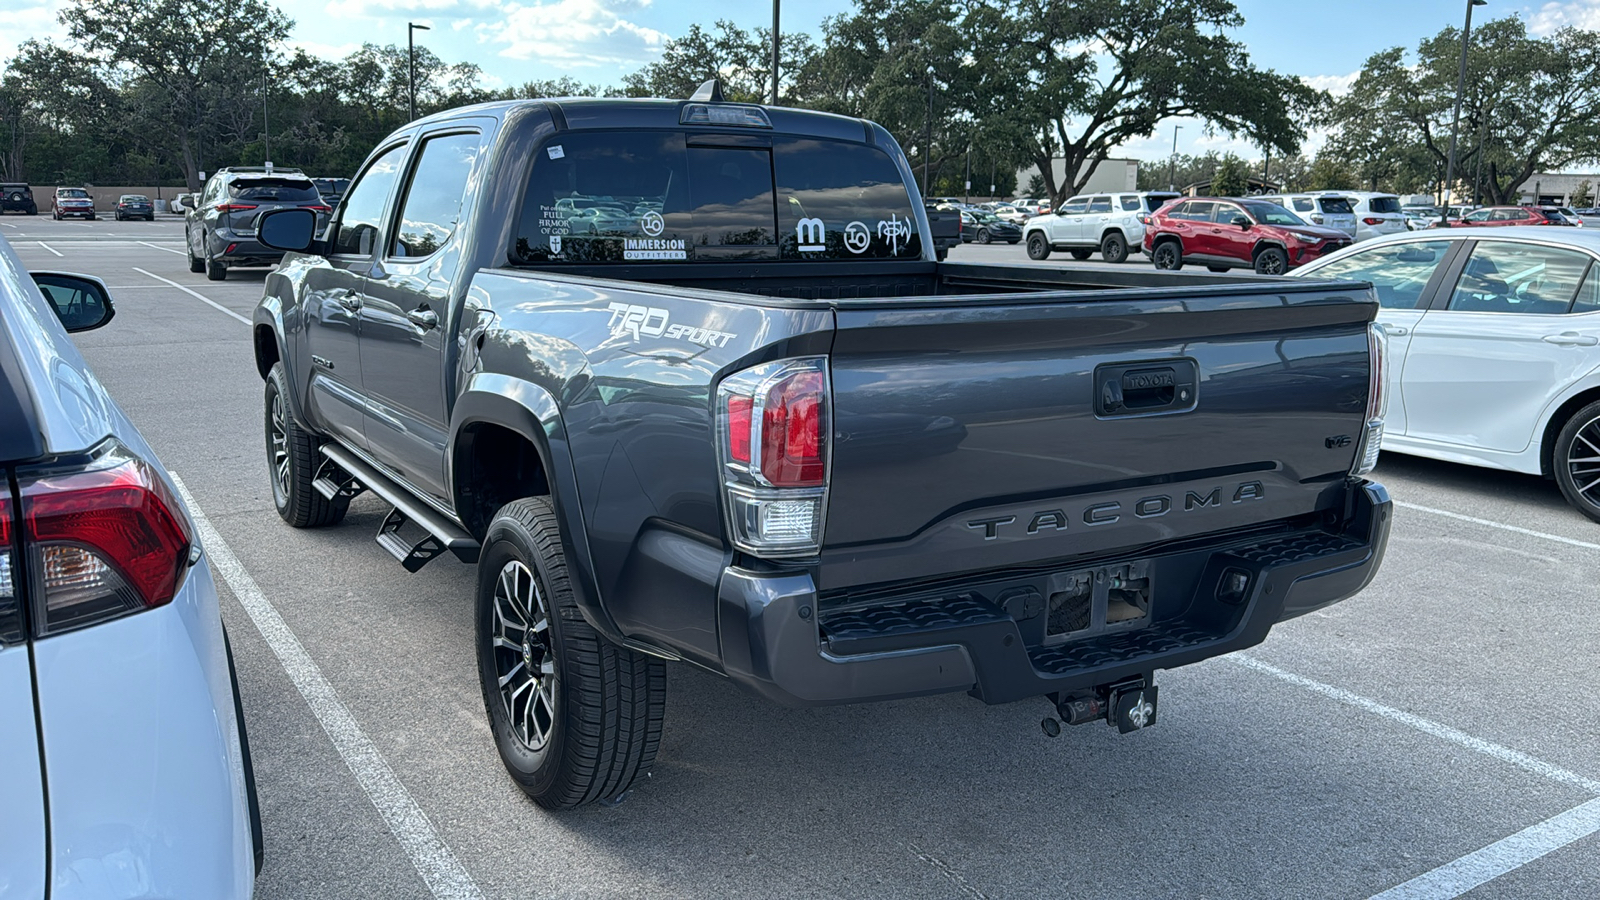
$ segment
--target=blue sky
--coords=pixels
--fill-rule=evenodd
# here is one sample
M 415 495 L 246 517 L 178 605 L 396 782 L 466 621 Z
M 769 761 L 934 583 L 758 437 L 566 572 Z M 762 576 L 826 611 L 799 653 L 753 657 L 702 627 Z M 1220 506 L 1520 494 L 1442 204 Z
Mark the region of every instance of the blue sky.
M 417 38 L 445 60 L 478 62 L 492 84 L 508 84 L 567 75 L 589 82 L 612 82 L 655 57 L 664 41 L 698 23 L 706 26 L 725 18 L 749 29 L 770 23 L 771 7 L 763 0 L 331 0 L 274 0 L 298 24 L 292 39 L 312 52 L 337 57 L 366 42 L 404 44 L 408 20 L 433 26 Z M 1462 19 L 1466 0 L 1235 0 L 1246 24 L 1235 32 L 1257 64 L 1305 78 L 1316 86 L 1336 90 L 1347 85 L 1369 54 L 1396 44 L 1414 48 L 1420 39 Z M 1536 32 L 1544 33 L 1566 24 L 1600 30 L 1600 0 L 1492 0 L 1475 11 L 1479 21 L 1515 13 L 1525 18 Z M 0 0 L 0 59 L 28 36 L 59 37 L 61 30 L 54 17 L 66 0 Z M 1220 136 L 1206 137 L 1201 122 L 1176 120 L 1164 123 L 1150 138 L 1125 144 L 1123 155 L 1147 159 L 1165 158 L 1172 148 L 1172 125 L 1180 125 L 1178 150 L 1195 154 L 1212 148 L 1259 156 L 1255 149 Z M 852 10 L 853 0 L 791 0 L 784 4 L 783 29 L 818 33 L 823 17 Z

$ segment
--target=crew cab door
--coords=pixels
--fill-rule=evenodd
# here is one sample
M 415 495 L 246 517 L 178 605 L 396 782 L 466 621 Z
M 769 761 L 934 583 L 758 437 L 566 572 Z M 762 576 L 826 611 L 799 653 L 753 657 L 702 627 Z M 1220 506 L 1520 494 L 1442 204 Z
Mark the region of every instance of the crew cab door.
M 461 243 L 456 234 L 463 218 L 466 186 L 482 155 L 483 131 L 456 127 L 423 136 L 411 161 L 381 262 L 366 276 L 361 317 L 361 374 L 367 401 L 366 432 L 370 454 L 403 475 L 413 487 L 445 500 L 444 470 L 451 368 L 446 359 L 452 331 L 451 286 L 460 264 Z
M 359 339 L 367 278 L 378 262 L 383 217 L 398 177 L 406 146 L 400 143 L 380 154 L 357 179 L 329 230 L 330 248 L 325 265 L 317 265 L 307 272 L 305 297 L 306 339 L 310 354 L 309 404 L 319 424 L 341 439 L 363 449 L 367 448 L 365 433 L 366 403 L 363 393 Z

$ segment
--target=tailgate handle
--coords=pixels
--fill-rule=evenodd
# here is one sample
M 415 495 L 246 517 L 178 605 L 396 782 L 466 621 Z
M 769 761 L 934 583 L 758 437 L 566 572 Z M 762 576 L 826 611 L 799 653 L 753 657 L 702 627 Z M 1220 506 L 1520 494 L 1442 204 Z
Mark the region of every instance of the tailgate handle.
M 1096 398 L 1096 413 L 1101 416 L 1126 416 L 1185 411 L 1193 409 L 1196 403 L 1197 370 L 1193 361 L 1184 359 L 1166 362 L 1101 366 L 1096 371 L 1096 383 L 1099 387 Z

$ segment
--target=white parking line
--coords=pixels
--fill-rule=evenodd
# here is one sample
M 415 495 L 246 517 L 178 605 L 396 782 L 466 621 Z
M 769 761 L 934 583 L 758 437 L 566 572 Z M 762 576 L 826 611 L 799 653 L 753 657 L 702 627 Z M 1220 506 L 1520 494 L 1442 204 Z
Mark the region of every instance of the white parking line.
M 42 248 L 50 252 L 58 257 L 63 257 L 64 255 L 43 241 L 35 241 Z
M 138 241 L 137 243 L 150 248 L 174 253 L 180 255 L 187 255 L 185 251 L 164 247 L 145 241 Z
M 251 320 L 243 316 L 183 285 L 138 267 L 131 267 L 135 271 L 174 287 L 194 297 L 241 322 L 247 325 L 251 324 Z
M 1395 500 L 1394 506 L 1440 516 L 1565 544 L 1586 549 L 1600 550 L 1600 543 L 1593 543 L 1494 521 L 1421 505 Z
M 194 520 L 203 547 L 215 571 L 219 572 L 287 673 L 289 677 L 435 897 L 441 900 L 482 900 L 482 892 L 448 846 L 440 839 L 428 818 L 361 727 L 285 621 L 204 514 L 182 480 L 174 472 L 173 479 Z
M 1523 865 L 1600 831 L 1600 797 L 1539 823 L 1374 896 L 1371 900 L 1443 900 L 1458 897 Z
M 6 227 L 15 228 L 20 227 L 16 225 L 11 223 L 0 223 L 0 225 L 4 225 Z

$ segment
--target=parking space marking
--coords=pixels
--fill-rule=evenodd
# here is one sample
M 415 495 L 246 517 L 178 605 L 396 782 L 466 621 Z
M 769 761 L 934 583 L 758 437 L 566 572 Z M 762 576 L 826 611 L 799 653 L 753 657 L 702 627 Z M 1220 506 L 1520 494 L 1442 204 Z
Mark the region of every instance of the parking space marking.
M 138 267 L 133 267 L 133 270 L 171 286 L 192 296 L 247 325 L 252 324 L 249 319 L 181 284 Z
M 167 247 L 163 247 L 146 241 L 138 241 L 137 243 L 150 248 L 167 252 L 170 252 L 181 255 L 188 255 L 183 251 Z
M 1600 798 L 1596 798 L 1443 865 L 1374 896 L 1371 900 L 1441 900 L 1458 897 L 1523 865 L 1600 831 Z
M 1545 532 L 1538 531 L 1495 521 L 1466 515 L 1436 508 L 1395 500 L 1394 505 L 1398 507 L 1440 516 L 1565 544 L 1585 549 L 1600 550 L 1600 543 L 1594 543 Z
M 58 257 L 63 257 L 64 255 L 43 241 L 36 241 L 38 246 L 50 252 Z
M 291 629 L 204 514 L 182 480 L 173 472 L 172 478 L 193 519 L 206 554 L 275 655 L 293 683 L 434 896 L 440 900 L 482 900 L 484 894 L 448 846 L 439 837 L 429 819 L 362 728 Z

